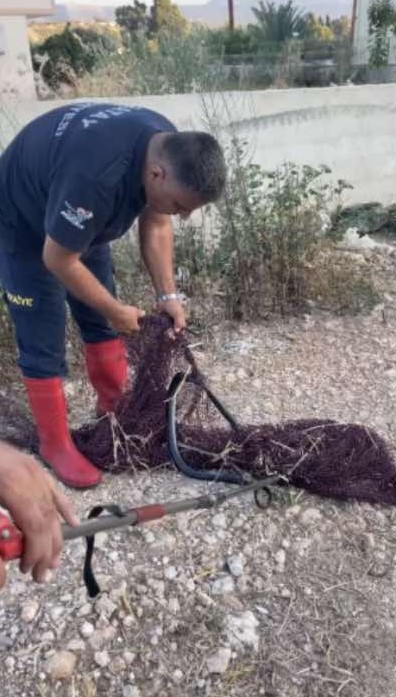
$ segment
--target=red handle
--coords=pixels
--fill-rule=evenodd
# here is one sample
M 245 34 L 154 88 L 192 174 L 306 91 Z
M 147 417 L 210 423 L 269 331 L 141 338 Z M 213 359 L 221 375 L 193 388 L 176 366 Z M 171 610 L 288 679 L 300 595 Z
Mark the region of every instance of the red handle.
M 22 556 L 23 550 L 23 537 L 20 531 L 15 526 L 8 517 L 1 513 L 0 514 L 0 558 L 4 561 L 9 561 L 18 559 Z

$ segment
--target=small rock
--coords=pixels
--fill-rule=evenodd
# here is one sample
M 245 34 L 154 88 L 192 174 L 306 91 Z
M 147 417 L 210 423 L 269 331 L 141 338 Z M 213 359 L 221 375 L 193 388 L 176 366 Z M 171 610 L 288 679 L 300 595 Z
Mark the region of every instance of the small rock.
M 138 687 L 134 685 L 128 684 L 127 684 L 123 686 L 122 691 L 122 697 L 141 697 L 141 693 Z
M 104 532 L 100 532 L 95 535 L 95 545 L 97 549 L 100 549 L 107 550 L 109 545 L 108 540 L 108 533 Z
M 146 531 L 144 535 L 145 541 L 148 544 L 152 544 L 154 543 L 156 538 L 152 531 Z
M 250 611 L 247 611 L 239 616 L 229 615 L 226 620 L 226 631 L 230 644 L 237 647 L 244 646 L 250 646 L 256 651 L 258 650 L 259 642 L 259 637 L 257 630 L 259 623 L 254 614 Z
M 211 589 L 213 595 L 222 595 L 228 593 L 233 593 L 235 589 L 235 585 L 232 577 L 228 576 L 224 576 L 217 579 L 212 583 Z
M 284 549 L 280 549 L 276 552 L 275 556 L 275 560 L 278 572 L 283 573 L 285 569 L 286 555 L 286 554 Z
M 210 674 L 223 674 L 227 671 L 228 667 L 231 657 L 232 653 L 230 647 L 223 647 L 225 648 L 220 648 L 217 652 L 207 659 L 207 667 Z
M 127 650 L 126 649 L 123 653 L 123 657 L 125 662 L 127 665 L 131 665 L 134 661 L 136 657 L 136 654 Z
M 301 518 L 301 522 L 306 525 L 310 525 L 318 522 L 321 521 L 322 517 L 321 513 L 318 509 L 312 508 L 308 508 L 302 513 Z
M 36 601 L 32 601 L 23 606 L 21 613 L 21 618 L 24 622 L 29 623 L 33 621 L 37 614 L 40 608 L 40 604 Z
M 173 597 L 169 599 L 168 604 L 168 610 L 173 614 L 178 614 L 180 610 L 180 604 L 177 598 Z
M 174 566 L 170 566 L 164 569 L 164 575 L 167 580 L 175 580 L 178 574 L 177 570 Z
M 74 672 L 76 666 L 77 658 L 71 651 L 59 651 L 49 658 L 46 664 L 46 671 L 53 681 L 64 680 L 70 679 Z
M 86 647 L 85 643 L 80 639 L 73 639 L 68 642 L 66 648 L 72 652 L 76 652 L 85 651 Z
M 179 684 L 183 681 L 184 677 L 184 676 L 183 672 L 179 669 L 176 669 L 173 673 L 173 681 L 178 684 Z
M 9 671 L 13 671 L 15 666 L 15 659 L 12 657 L 10 656 L 6 658 L 4 662 L 5 668 Z
M 104 616 L 104 617 L 109 618 L 115 613 L 117 609 L 117 605 L 106 595 L 102 595 L 95 603 L 95 609 L 97 613 Z
M 242 575 L 244 570 L 243 559 L 241 555 L 236 554 L 231 556 L 227 558 L 227 566 L 230 572 L 233 576 L 238 577 Z
M 95 652 L 94 657 L 95 662 L 99 667 L 104 668 L 108 666 L 110 662 L 110 657 L 107 651 L 102 651 L 104 652 Z
M 54 622 L 56 622 L 65 614 L 65 610 L 64 607 L 56 606 L 57 607 L 52 608 L 50 612 L 51 617 Z
M 214 526 L 219 528 L 226 529 L 228 524 L 227 519 L 224 513 L 218 513 L 212 517 L 212 522 Z
M 96 630 L 94 634 L 89 638 L 89 644 L 94 650 L 99 651 L 105 644 L 110 642 L 114 639 L 117 632 L 115 628 L 111 626 L 109 626 L 102 629 Z
M 86 603 L 79 609 L 77 613 L 79 617 L 83 617 L 89 615 L 92 611 L 92 605 Z
M 94 625 L 89 622 L 85 622 L 81 625 L 80 629 L 80 633 L 82 637 L 87 638 L 91 637 L 94 634 L 95 630 Z

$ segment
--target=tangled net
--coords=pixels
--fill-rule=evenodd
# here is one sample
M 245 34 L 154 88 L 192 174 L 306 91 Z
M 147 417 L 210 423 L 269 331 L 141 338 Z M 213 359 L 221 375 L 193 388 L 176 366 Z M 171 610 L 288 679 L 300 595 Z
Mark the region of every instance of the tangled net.
M 213 405 L 202 388 L 206 381 L 197 366 L 185 336 L 172 337 L 169 320 L 163 316 L 144 318 L 140 332 L 127 341 L 131 374 L 131 385 L 113 414 L 88 423 L 72 434 L 79 449 L 99 468 L 114 472 L 159 466 L 170 462 L 167 435 L 166 406 L 170 381 L 176 372 L 194 375 L 194 385 L 186 380 L 181 386 L 177 399 L 177 424 L 178 444 L 184 460 L 194 469 L 249 474 L 256 479 L 275 474 L 284 475 L 290 484 L 320 495 L 341 499 L 354 499 L 375 503 L 396 504 L 396 467 L 385 442 L 373 431 L 363 426 L 318 419 L 291 421 L 276 425 L 264 424 L 258 426 L 239 423 L 230 425 Z M 24 443 L 32 445 L 30 432 L 24 423 Z

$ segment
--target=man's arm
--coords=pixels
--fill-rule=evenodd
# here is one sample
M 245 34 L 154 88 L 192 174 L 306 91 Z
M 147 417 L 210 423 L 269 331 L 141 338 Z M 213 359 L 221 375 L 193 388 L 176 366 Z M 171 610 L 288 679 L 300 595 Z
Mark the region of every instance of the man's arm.
M 128 334 L 139 329 L 138 320 L 145 312 L 133 306 L 125 305 L 114 298 L 111 294 L 96 278 L 81 261 L 79 253 L 69 251 L 47 236 L 44 244 L 43 259 L 45 265 L 77 299 L 94 309 L 104 316 L 117 331 Z
M 173 269 L 173 228 L 170 216 L 156 213 L 147 208 L 139 218 L 139 233 L 140 247 L 143 259 L 151 277 L 157 296 L 175 294 L 176 290 Z M 171 299 L 164 302 L 158 300 L 157 305 L 159 310 L 167 313 L 174 321 L 174 327 L 176 332 L 182 331 L 186 324 L 183 307 L 177 299 Z
M 8 510 L 13 520 L 24 536 L 24 551 L 20 569 L 25 573 L 31 571 L 33 578 L 38 582 L 44 581 L 46 573 L 49 569 L 57 568 L 63 544 L 60 522 L 60 516 L 70 525 L 78 524 L 71 502 L 67 498 L 57 487 L 52 479 L 33 458 L 0 441 L 0 505 Z M 5 567 L 0 558 L 0 588 L 5 584 Z

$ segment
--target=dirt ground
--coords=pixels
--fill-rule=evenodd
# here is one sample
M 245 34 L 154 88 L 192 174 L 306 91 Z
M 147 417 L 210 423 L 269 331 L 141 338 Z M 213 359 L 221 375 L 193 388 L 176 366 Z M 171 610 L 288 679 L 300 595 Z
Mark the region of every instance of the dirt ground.
M 396 511 L 366 504 L 334 502 L 294 491 L 278 495 L 266 511 L 256 509 L 249 496 L 210 512 L 185 513 L 133 530 L 101 535 L 94 563 L 104 591 L 97 601 L 87 599 L 81 576 L 84 547 L 82 542 L 67 543 L 62 568 L 50 584 L 38 588 L 19 575 L 15 565 L 10 565 L 9 583 L 0 600 L 1 697 L 396 697 Z M 345 422 L 359 422 L 375 428 L 396 450 L 396 258 L 388 252 L 376 255 L 378 282 L 385 301 L 368 316 L 335 318 L 318 312 L 288 321 L 277 320 L 253 326 L 227 324 L 215 327 L 196 353 L 213 389 L 240 419 L 257 422 L 309 417 L 326 417 Z M 82 518 L 94 503 L 113 501 L 130 505 L 195 495 L 216 485 L 190 481 L 167 469 L 130 476 L 108 476 L 97 491 L 70 494 Z

